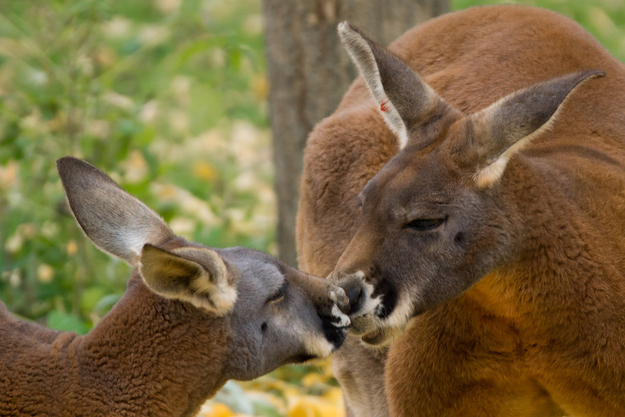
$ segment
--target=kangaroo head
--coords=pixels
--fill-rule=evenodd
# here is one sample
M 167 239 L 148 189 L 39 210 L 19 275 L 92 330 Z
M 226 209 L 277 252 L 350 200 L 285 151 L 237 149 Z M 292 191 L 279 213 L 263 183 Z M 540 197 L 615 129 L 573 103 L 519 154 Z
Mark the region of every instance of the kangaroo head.
M 72 212 L 87 237 L 100 249 L 120 258 L 132 266 L 152 293 L 155 300 L 169 300 L 163 304 L 178 306 L 175 314 L 187 314 L 193 326 L 208 326 L 213 322 L 210 318 L 220 318 L 228 323 L 228 337 L 215 343 L 227 346 L 230 353 L 225 366 L 226 378 L 251 379 L 267 373 L 284 364 L 327 356 L 341 345 L 345 337 L 349 319 L 339 311 L 338 302 L 342 306 L 346 299 L 343 290 L 322 279 L 305 274 L 264 253 L 245 248 L 214 249 L 176 236 L 159 216 L 137 199 L 119 187 L 111 178 L 88 163 L 71 157 L 65 157 L 56 162 Z M 155 302 L 151 300 L 133 300 L 138 303 Z
M 362 219 L 359 227 L 329 278 L 344 287 L 350 300 L 351 331 L 362 337 L 365 343 L 376 345 L 388 343 L 396 332 L 400 332 L 412 317 L 458 296 L 478 280 L 503 263 L 514 249 L 515 227 L 501 198 L 504 192 L 501 181 L 509 160 L 534 138 L 548 131 L 564 101 L 584 81 L 605 75 L 600 71 L 586 71 L 566 75 L 534 85 L 509 95 L 477 113 L 465 115 L 451 106 L 395 55 L 373 42 L 348 23 L 339 25 L 339 34 L 349 53 L 360 70 L 387 124 L 397 137 L 400 151 L 368 183 L 361 192 Z

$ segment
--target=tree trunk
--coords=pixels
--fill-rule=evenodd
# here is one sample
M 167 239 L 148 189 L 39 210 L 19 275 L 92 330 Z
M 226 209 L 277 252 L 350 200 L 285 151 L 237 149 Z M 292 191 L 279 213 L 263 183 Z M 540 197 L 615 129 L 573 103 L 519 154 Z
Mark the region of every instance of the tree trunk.
M 448 0 L 263 0 L 268 71 L 270 86 L 269 103 L 275 160 L 278 209 L 277 241 L 279 246 L 279 258 L 296 267 L 295 223 L 303 152 L 308 134 L 316 123 L 333 112 L 358 72 L 338 39 L 337 24 L 344 20 L 348 20 L 359 27 L 380 44 L 387 45 L 408 29 L 432 17 L 448 11 Z

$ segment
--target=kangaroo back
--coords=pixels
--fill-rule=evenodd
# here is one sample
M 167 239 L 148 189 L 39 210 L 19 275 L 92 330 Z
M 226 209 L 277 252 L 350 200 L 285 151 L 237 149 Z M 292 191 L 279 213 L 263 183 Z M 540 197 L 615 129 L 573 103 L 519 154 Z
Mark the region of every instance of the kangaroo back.
M 311 134 L 305 154 L 297 237 L 301 267 L 322 277 L 330 273 L 351 293 L 353 329 L 366 344 L 379 345 L 398 337 L 388 352 L 386 391 L 393 415 L 615 415 L 624 414 L 624 366 L 620 358 L 624 352 L 625 294 L 623 229 L 624 176 L 625 70 L 597 41 L 577 24 L 557 14 L 542 9 L 519 6 L 476 7 L 435 19 L 406 33 L 388 48 L 399 58 L 399 66 L 372 47 L 377 68 L 367 70 L 367 53 L 352 54 L 365 76 L 354 83 L 335 113 L 317 126 Z M 368 369 L 359 369 L 362 346 L 350 342 L 334 365 L 355 415 L 366 415 L 362 391 L 369 389 L 382 405 L 379 387 L 362 379 L 377 379 Z M 533 122 L 495 124 L 534 100 L 541 109 L 558 94 L 542 93 L 568 76 L 572 90 L 530 131 Z M 603 70 L 606 78 L 575 84 L 575 74 L 600 74 L 589 70 Z M 465 261 L 462 286 L 449 273 L 452 264 Z M 415 100 L 413 77 L 401 65 L 411 69 L 427 87 Z M 478 148 L 486 139 L 501 137 L 500 147 Z M 508 141 L 521 131 L 528 139 L 515 146 Z M 392 222 L 405 215 L 403 226 L 390 226 Z M 493 168 L 488 171 L 470 171 L 478 165 Z M 511 103 L 528 92 L 532 98 Z M 400 335 L 409 319 L 408 334 Z M 440 211 L 441 203 L 453 208 Z

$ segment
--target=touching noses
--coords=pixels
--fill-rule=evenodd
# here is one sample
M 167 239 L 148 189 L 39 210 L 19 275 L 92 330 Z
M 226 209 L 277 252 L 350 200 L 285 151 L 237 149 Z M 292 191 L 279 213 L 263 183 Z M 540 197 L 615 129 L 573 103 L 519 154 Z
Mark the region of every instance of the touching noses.
M 335 315 L 335 305 L 344 314 L 343 310 L 349 306 L 349 301 L 344 289 L 325 279 L 310 275 L 298 271 L 291 278 L 304 289 L 313 303 L 317 312 L 321 316 L 326 316 L 330 317 Z
M 350 304 L 342 311 L 346 314 L 353 315 L 360 310 L 363 304 L 363 300 L 368 297 L 365 293 L 365 272 L 371 269 L 372 260 L 377 248 L 381 245 L 382 241 L 379 235 L 371 227 L 361 227 L 357 232 L 341 256 L 334 270 L 328 277 L 329 281 L 344 289 Z
M 363 275 L 359 270 L 358 272 L 346 275 L 333 272 L 328 278 L 329 280 L 337 285 L 344 290 L 348 301 L 344 306 L 339 306 L 344 314 L 354 314 L 359 308 L 361 299 L 363 292 L 363 285 L 362 287 Z

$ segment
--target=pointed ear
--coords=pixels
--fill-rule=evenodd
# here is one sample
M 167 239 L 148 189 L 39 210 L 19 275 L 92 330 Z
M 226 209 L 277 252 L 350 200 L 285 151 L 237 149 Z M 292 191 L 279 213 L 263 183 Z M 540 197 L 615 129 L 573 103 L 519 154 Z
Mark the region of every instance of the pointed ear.
M 409 140 L 409 133 L 415 126 L 424 125 L 433 119 L 440 119 L 444 114 L 454 112 L 460 114 L 439 96 L 413 71 L 397 57 L 386 49 L 378 45 L 367 37 L 358 29 L 347 22 L 342 22 L 338 27 L 339 35 L 348 52 L 364 77 L 369 88 L 379 107 L 385 121 L 398 139 L 400 149 L 404 148 Z
M 102 250 L 120 258 L 132 266 L 137 266 L 140 253 L 146 243 L 157 244 L 175 236 L 162 219 L 154 212 L 137 199 L 119 187 L 110 177 L 86 162 L 72 157 L 63 157 L 57 161 L 57 166 L 70 207 L 78 223 L 89 239 Z
M 232 309 L 237 297 L 236 289 L 228 281 L 228 274 L 226 266 L 220 256 L 215 252 L 206 248 L 185 248 L 177 249 L 171 252 L 146 244 L 142 251 L 140 261 L 140 272 L 144 281 L 151 290 L 164 297 L 189 302 L 196 307 L 220 316 L 226 314 Z
M 460 166 L 469 166 L 474 172 L 474 179 L 478 187 L 483 188 L 496 183 L 502 176 L 509 159 L 542 132 L 548 130 L 557 116 L 561 106 L 574 90 L 587 80 L 605 76 L 604 72 L 595 70 L 574 73 L 553 79 L 543 83 L 536 84 L 507 96 L 487 108 L 468 117 L 465 121 L 463 136 L 454 147 L 454 155 L 458 155 Z

